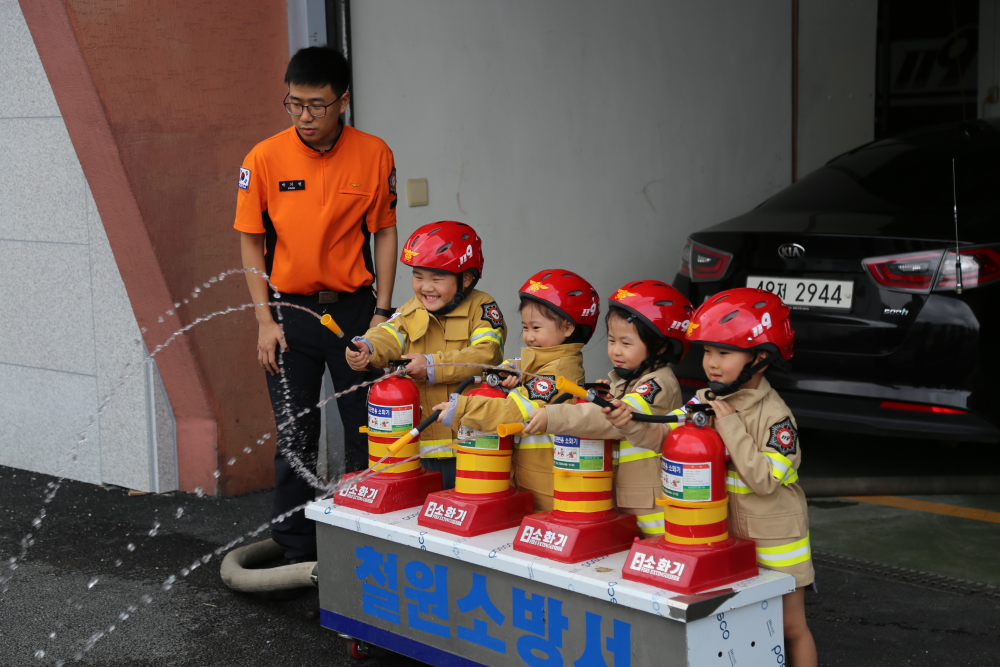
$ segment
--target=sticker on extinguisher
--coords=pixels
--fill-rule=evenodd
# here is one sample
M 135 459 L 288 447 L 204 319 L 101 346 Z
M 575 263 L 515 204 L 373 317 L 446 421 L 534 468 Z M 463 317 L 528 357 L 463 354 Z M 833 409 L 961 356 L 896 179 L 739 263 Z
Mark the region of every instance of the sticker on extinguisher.
M 595 471 L 603 471 L 605 466 L 605 440 L 582 439 L 573 436 L 561 435 L 554 435 L 554 466 L 559 469 L 570 470 Z
M 412 430 L 414 424 L 413 413 L 413 405 L 384 406 L 368 403 L 368 432 L 375 434 L 402 434 Z
M 469 449 L 490 450 L 499 450 L 499 436 L 495 435 L 484 435 L 479 431 L 464 425 L 459 427 L 458 436 L 461 446 Z
M 675 499 L 690 502 L 703 502 L 711 500 L 711 463 L 682 463 L 662 458 L 662 483 L 665 497 L 669 499 Z

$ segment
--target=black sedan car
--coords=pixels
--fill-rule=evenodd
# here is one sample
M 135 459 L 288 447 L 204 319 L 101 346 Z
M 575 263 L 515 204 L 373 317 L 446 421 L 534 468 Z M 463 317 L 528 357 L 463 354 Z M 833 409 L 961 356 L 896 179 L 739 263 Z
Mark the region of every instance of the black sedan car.
M 723 289 L 745 286 L 775 291 L 791 309 L 796 338 L 792 372 L 769 371 L 769 378 L 803 426 L 941 440 L 998 442 L 1000 433 L 1000 122 L 993 120 L 938 127 L 867 144 L 838 157 L 745 214 L 691 235 L 684 249 L 680 269 L 673 284 L 697 305 Z M 699 352 L 695 349 L 676 370 L 688 392 L 705 385 Z

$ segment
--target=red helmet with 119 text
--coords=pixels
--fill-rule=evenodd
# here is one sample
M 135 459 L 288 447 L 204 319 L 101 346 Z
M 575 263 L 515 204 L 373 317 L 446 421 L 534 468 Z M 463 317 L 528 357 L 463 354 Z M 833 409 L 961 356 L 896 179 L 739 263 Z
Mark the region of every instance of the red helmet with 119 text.
M 416 268 L 423 268 L 433 271 L 458 274 L 471 269 L 475 269 L 477 279 L 482 277 L 484 262 L 481 239 L 472 227 L 464 223 L 455 221 L 439 221 L 419 227 L 404 244 L 400 259 L 403 264 Z
M 641 321 L 655 332 L 668 340 L 675 356 L 678 361 L 686 354 L 691 345 L 685 336 L 693 310 L 691 303 L 683 294 L 671 286 L 657 280 L 642 280 L 628 283 L 617 290 L 608 300 L 609 306 L 623 309 Z
M 789 309 L 778 296 L 768 291 L 749 288 L 736 288 L 721 292 L 710 297 L 696 310 L 690 321 L 687 331 L 687 339 L 693 343 L 746 351 L 767 350 L 772 356 L 777 355 L 786 362 L 793 358 L 794 331 L 791 326 Z
M 546 269 L 538 272 L 529 278 L 519 290 L 519 296 L 539 302 L 551 308 L 583 330 L 585 343 L 589 341 L 595 331 L 599 316 L 599 297 L 592 285 L 574 272 L 561 269 Z

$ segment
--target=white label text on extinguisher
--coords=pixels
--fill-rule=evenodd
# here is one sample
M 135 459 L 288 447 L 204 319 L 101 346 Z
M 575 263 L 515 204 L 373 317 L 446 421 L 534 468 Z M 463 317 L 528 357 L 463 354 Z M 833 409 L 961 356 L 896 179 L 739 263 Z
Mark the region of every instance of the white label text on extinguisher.
M 665 497 L 669 499 L 675 499 L 690 502 L 706 502 L 711 500 L 712 495 L 711 462 L 698 463 L 676 462 L 664 457 L 661 462 L 662 468 L 662 483 Z
M 554 438 L 554 466 L 559 469 L 589 471 L 602 471 L 605 466 L 604 456 L 605 452 L 605 440 L 583 439 L 571 436 L 556 434 Z
M 464 425 L 459 427 L 458 438 L 462 447 L 473 449 L 494 450 L 499 450 L 499 436 L 493 435 L 484 435 L 479 431 Z
M 413 405 L 385 406 L 368 403 L 368 432 L 391 434 L 409 432 L 413 427 Z

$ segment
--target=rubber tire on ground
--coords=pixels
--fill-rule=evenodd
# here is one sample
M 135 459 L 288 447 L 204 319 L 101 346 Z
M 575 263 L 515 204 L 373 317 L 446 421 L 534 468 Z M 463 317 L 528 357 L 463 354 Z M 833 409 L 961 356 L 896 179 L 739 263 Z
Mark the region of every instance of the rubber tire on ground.
M 355 639 L 351 640 L 345 640 L 348 646 L 349 652 L 352 658 L 356 660 L 367 660 L 369 647 L 366 643 Z

